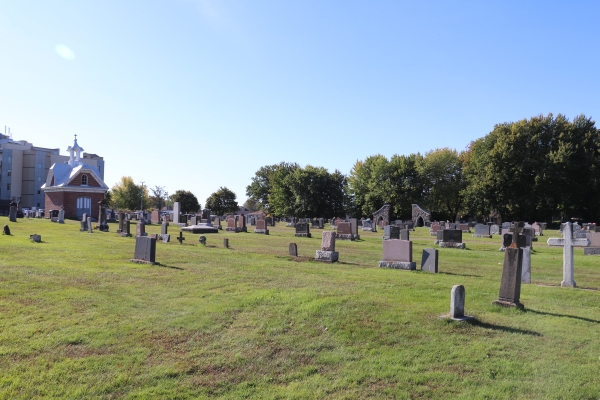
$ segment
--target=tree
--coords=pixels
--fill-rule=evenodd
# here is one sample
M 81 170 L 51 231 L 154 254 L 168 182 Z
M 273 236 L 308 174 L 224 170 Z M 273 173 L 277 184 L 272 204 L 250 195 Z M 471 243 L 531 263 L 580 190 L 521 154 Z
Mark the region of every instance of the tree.
M 206 201 L 206 208 L 210 209 L 217 215 L 224 215 L 228 213 L 234 213 L 238 211 L 239 207 L 237 202 L 235 193 L 230 190 L 226 187 L 220 187 L 216 192 L 212 193 Z
M 424 205 L 429 211 L 438 213 L 447 219 L 454 220 L 457 216 L 462 205 L 462 192 L 466 185 L 462 170 L 462 159 L 460 154 L 455 150 L 447 148 L 432 150 L 417 162 L 417 170 L 423 183 L 424 193 Z
M 189 191 L 183 190 L 178 190 L 170 197 L 173 202 L 179 202 L 181 209 L 183 213 L 195 213 L 199 211 L 201 207 L 200 203 L 199 203 L 197 198 L 194 194 Z
M 152 196 L 150 196 L 150 200 L 151 204 L 155 209 L 160 210 L 164 207 L 169 196 L 167 192 L 165 191 L 164 187 L 159 186 L 155 186 L 155 187 L 150 189 L 152 193 Z
M 247 186 L 246 191 L 247 196 L 262 205 L 262 207 L 270 212 L 275 212 L 270 200 L 274 200 L 277 204 L 275 208 L 279 207 L 278 215 L 286 215 L 285 210 L 285 202 L 291 199 L 290 193 L 286 191 L 284 181 L 287 175 L 299 168 L 299 164 L 281 162 L 281 163 L 262 167 L 256 172 L 251 184 Z
M 147 188 L 140 185 L 136 185 L 131 177 L 127 176 L 123 176 L 120 182 L 114 185 L 111 190 L 112 192 L 112 205 L 114 208 L 130 210 L 138 210 L 141 205 L 144 209 L 148 207 L 149 201 Z M 143 204 L 141 204 L 142 199 L 143 199 Z
M 244 207 L 252 212 L 258 211 L 262 209 L 263 209 L 263 207 L 260 203 L 255 200 L 251 198 L 249 198 L 243 203 L 243 207 Z

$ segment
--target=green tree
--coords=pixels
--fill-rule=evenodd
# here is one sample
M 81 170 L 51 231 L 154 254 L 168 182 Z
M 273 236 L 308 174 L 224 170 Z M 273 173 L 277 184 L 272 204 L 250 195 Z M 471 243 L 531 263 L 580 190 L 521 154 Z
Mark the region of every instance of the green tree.
M 283 183 L 287 175 L 294 171 L 300 165 L 293 163 L 289 163 L 281 162 L 281 163 L 262 167 L 256 172 L 251 184 L 247 186 L 246 191 L 247 196 L 262 205 L 262 207 L 270 212 L 277 212 L 277 215 L 286 215 L 285 210 L 285 202 L 291 199 L 291 194 L 285 190 L 285 184 Z M 275 208 L 279 207 L 278 211 L 274 210 L 271 204 L 271 200 L 275 200 L 276 204 Z
M 153 207 L 158 210 L 162 210 L 162 209 L 166 204 L 166 202 L 169 196 L 168 194 L 162 186 L 156 186 L 150 189 L 152 196 L 150 196 L 150 202 Z
M 217 215 L 224 215 L 228 213 L 236 213 L 239 208 L 238 204 L 236 200 L 236 194 L 230 190 L 226 187 L 220 187 L 216 192 L 212 193 L 206 201 L 206 208 L 210 209 Z
M 149 203 L 147 188 L 140 185 L 136 185 L 131 177 L 127 176 L 123 176 L 120 182 L 115 184 L 112 188 L 112 206 L 115 208 L 129 210 L 139 210 L 140 205 L 142 205 L 144 209 L 148 207 Z M 143 198 L 143 206 L 141 203 Z
M 243 207 L 244 207 L 252 212 L 258 211 L 263 209 L 263 206 L 257 201 L 251 198 L 249 198 L 243 203 Z
M 416 165 L 419 176 L 423 183 L 423 205 L 431 212 L 435 212 L 447 219 L 453 220 L 457 217 L 462 205 L 462 192 L 466 185 L 462 170 L 462 156 L 455 150 L 447 148 L 442 148 L 431 151 L 418 161 Z
M 199 211 L 201 207 L 200 203 L 199 203 L 197 198 L 194 194 L 189 191 L 183 190 L 178 190 L 170 197 L 173 202 L 179 202 L 183 213 L 195 213 Z

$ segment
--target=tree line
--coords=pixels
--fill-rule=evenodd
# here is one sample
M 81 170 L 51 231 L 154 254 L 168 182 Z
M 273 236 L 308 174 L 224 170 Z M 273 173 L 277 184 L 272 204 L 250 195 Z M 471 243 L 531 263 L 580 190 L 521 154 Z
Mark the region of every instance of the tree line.
M 411 218 L 411 204 L 417 203 L 431 212 L 436 219 L 443 220 L 471 216 L 482 220 L 498 215 L 504 219 L 548 221 L 557 217 L 563 220 L 574 217 L 592 220 L 600 218 L 600 138 L 594 121 L 582 114 L 569 121 L 565 116 L 548 114 L 513 122 L 498 124 L 485 136 L 472 142 L 461 152 L 447 148 L 435 149 L 423 154 L 395 155 L 390 158 L 377 154 L 356 162 L 347 177 L 336 169 L 332 174 L 322 167 L 306 166 L 286 162 L 260 167 L 245 191 L 255 205 L 277 216 L 294 216 L 303 217 L 352 215 L 356 217 L 368 217 L 385 204 L 390 204 L 395 218 Z

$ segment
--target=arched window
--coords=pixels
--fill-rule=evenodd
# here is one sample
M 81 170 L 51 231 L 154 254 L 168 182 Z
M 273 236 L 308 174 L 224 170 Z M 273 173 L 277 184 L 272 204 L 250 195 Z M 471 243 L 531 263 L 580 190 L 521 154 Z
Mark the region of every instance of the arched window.
M 88 184 L 88 179 L 87 175 L 82 175 L 81 180 L 81 185 L 83 186 L 87 186 Z

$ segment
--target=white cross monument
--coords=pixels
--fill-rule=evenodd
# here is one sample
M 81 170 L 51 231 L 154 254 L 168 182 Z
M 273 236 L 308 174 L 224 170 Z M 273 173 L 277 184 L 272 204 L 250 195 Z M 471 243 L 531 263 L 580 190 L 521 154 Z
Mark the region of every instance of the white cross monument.
M 563 223 L 563 238 L 552 238 L 548 239 L 547 244 L 550 246 L 563 246 L 563 281 L 561 282 L 561 286 L 566 287 L 576 287 L 576 284 L 574 280 L 574 262 L 573 247 L 584 247 L 589 246 L 590 242 L 588 238 L 581 238 L 573 239 L 572 226 L 571 222 Z

